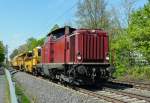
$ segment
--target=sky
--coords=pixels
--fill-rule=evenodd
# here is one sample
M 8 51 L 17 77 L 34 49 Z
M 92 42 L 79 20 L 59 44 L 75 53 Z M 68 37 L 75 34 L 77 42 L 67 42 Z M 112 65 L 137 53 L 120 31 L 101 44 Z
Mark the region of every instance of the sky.
M 3 41 L 3 43 L 8 45 L 9 53 L 9 54 L 13 52 L 12 51 L 20 45 L 25 43 L 28 38 L 32 37 L 36 38 L 40 38 L 46 36 L 47 34 L 53 26 L 53 25 L 58 24 L 61 26 L 63 26 L 67 24 L 70 24 L 75 25 L 75 14 L 77 7 L 77 1 L 79 0 L 0 0 L 0 41 Z M 112 5 L 119 8 L 121 0 L 108 0 L 109 3 L 108 3 L 111 8 Z M 138 0 L 137 4 L 136 2 L 135 8 L 140 8 L 148 1 L 146 0 Z

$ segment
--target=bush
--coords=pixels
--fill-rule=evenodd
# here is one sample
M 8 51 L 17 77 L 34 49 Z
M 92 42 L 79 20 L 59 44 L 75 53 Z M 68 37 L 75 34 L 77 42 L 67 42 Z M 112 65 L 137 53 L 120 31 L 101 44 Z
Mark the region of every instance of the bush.
M 116 70 L 113 75 L 114 77 L 118 78 L 125 75 L 126 73 L 126 69 L 124 65 L 118 65 L 117 67 L 116 65 Z

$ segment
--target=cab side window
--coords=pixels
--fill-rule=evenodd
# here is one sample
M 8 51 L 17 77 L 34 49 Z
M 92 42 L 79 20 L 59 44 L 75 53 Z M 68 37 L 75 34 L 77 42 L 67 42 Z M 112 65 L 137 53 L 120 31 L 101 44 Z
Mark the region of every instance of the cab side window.
M 27 55 L 28 57 L 32 57 L 33 55 L 32 51 L 31 53 L 28 53 Z
M 53 33 L 53 37 L 56 39 L 57 39 L 64 35 L 64 32 L 59 32 L 54 34 Z
M 41 49 L 38 49 L 38 56 L 41 56 Z

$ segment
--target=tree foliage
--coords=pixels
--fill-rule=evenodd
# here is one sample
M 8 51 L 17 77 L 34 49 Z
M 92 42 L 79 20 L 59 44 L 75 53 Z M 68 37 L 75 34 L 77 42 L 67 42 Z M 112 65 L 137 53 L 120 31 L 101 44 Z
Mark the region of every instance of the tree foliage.
M 110 50 L 113 55 L 112 55 L 114 58 L 114 64 L 116 68 L 116 72 L 115 75 L 117 76 L 121 76 L 125 74 L 127 70 L 127 68 L 130 68 L 131 66 L 131 62 L 129 61 L 133 58 L 131 58 L 131 54 L 129 54 L 133 51 L 132 49 L 132 45 L 129 44 L 132 44 L 132 41 L 128 36 L 126 31 L 124 31 L 119 33 L 122 33 L 122 35 L 120 34 L 117 38 L 113 39 L 111 46 L 111 49 Z
M 137 0 L 122 0 L 123 11 L 124 13 L 124 17 L 122 17 L 122 22 L 125 23 L 121 25 L 128 26 L 130 23 L 131 19 L 131 15 L 134 11 L 135 10 L 134 5 L 136 4 Z
M 139 10 L 135 12 L 131 15 L 131 24 L 129 26 L 128 31 L 130 35 L 130 39 L 131 37 L 133 41 L 133 46 L 143 54 L 150 63 L 150 54 L 149 56 L 150 52 L 150 18 L 149 20 L 150 16 L 150 3 L 148 3 L 148 4 L 143 7 L 145 8 L 142 8 Z
M 127 19 L 128 23 L 126 28 L 115 38 L 113 38 L 111 46 L 112 48 L 110 49 L 114 49 L 115 64 L 117 72 L 115 73 L 118 77 L 119 76 L 127 74 L 129 75 L 132 74 L 132 76 L 136 74 L 137 75 L 141 74 L 144 75 L 144 74 L 147 75 L 145 71 L 140 72 L 141 73 L 136 73 L 137 69 L 135 68 L 139 68 L 144 69 L 146 65 L 140 66 L 142 64 L 136 64 L 136 63 L 138 60 L 136 56 L 134 58 L 134 55 L 138 55 L 137 56 L 141 55 L 140 59 L 139 57 L 139 61 L 141 60 L 145 62 L 149 61 L 148 62 L 150 63 L 150 42 L 150 7 L 150 3 L 149 3 L 144 6 L 144 7 L 139 9 L 135 11 L 130 12 Z M 129 11 L 132 9 L 128 9 Z M 132 72 L 132 73 L 129 72 L 133 71 Z M 139 69 L 137 70 L 139 71 Z M 146 70 L 148 70 L 147 68 Z M 142 77 L 141 75 L 140 77 Z M 132 69 L 134 70 L 131 70 Z
M 21 45 L 11 53 L 10 57 L 11 59 L 17 55 L 18 54 L 22 53 L 23 52 L 32 51 L 35 47 L 42 46 L 44 44 L 45 38 L 45 37 L 38 39 L 36 39 L 32 37 L 27 39 L 25 44 Z M 55 26 L 51 29 L 51 31 L 55 30 L 59 28 L 59 25 L 55 24 L 57 25 L 53 25 Z
M 81 26 L 79 27 L 90 28 L 102 28 L 107 29 L 109 26 L 109 19 L 108 12 L 106 10 L 107 3 L 106 0 L 82 0 L 78 2 L 78 8 L 76 13 L 77 19 L 77 25 Z
M 32 37 L 28 39 L 27 39 L 26 43 L 22 45 L 19 46 L 18 49 L 15 49 L 10 56 L 11 59 L 17 55 L 17 54 L 29 51 L 30 51 L 34 50 L 32 49 L 38 46 L 42 46 L 44 42 L 45 38 L 36 39 Z
M 33 48 L 37 46 L 37 40 L 35 38 L 31 37 L 32 38 L 27 39 L 26 43 L 27 47 L 27 50 L 32 51 Z
M 27 39 L 25 44 L 21 45 L 11 53 L 10 57 L 11 59 L 17 55 L 18 54 L 22 53 L 23 52 L 32 51 L 35 47 L 42 46 L 44 44 L 45 38 L 45 37 L 38 39 L 36 39 L 32 37 Z M 51 30 L 52 31 L 53 31 L 59 28 L 59 25 L 56 24 L 56 26 L 55 24 Z
M 28 51 L 32 51 L 33 49 L 34 48 L 38 46 L 42 46 L 44 42 L 45 38 L 37 39 L 36 39 L 32 37 L 30 38 L 26 41 L 27 49 Z
M 5 57 L 5 48 L 1 40 L 0 43 L 0 63 L 4 61 Z
M 18 53 L 18 49 L 16 49 L 11 53 L 10 57 L 11 59 L 17 55 Z

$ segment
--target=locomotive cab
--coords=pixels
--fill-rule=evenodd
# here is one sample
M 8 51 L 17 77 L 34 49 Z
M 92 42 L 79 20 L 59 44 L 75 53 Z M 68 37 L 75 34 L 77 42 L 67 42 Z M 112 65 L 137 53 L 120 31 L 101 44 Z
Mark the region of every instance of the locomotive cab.
M 25 71 L 34 74 L 32 75 L 37 75 L 37 70 L 36 65 L 40 63 L 41 61 L 41 47 L 36 47 L 32 50 L 34 51 L 30 51 L 26 53 L 25 62 Z
M 39 47 L 35 47 L 32 52 L 33 52 L 32 65 L 32 74 L 36 76 L 37 76 L 39 72 L 38 73 L 37 63 L 38 65 L 41 61 L 41 47 L 37 46 Z
M 25 67 L 25 71 L 31 73 L 32 71 L 32 59 L 33 55 L 32 51 L 28 51 L 27 53 L 26 51 L 26 55 L 24 59 Z

